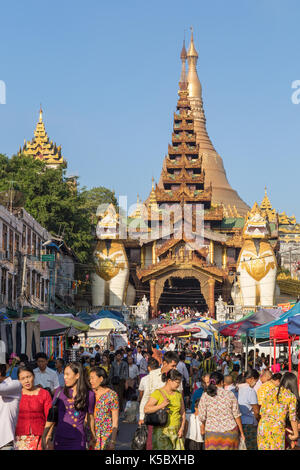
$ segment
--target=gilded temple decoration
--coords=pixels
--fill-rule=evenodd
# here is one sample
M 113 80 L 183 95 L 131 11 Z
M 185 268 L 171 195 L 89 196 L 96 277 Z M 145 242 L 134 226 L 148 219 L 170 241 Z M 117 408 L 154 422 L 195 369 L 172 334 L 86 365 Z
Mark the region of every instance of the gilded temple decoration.
M 56 168 L 62 165 L 66 168 L 66 162 L 63 158 L 61 151 L 61 147 L 56 145 L 53 141 L 49 141 L 49 138 L 46 132 L 45 127 L 43 120 L 43 114 L 42 109 L 40 109 L 39 116 L 39 120 L 35 130 L 33 139 L 30 141 L 24 141 L 23 147 L 19 149 L 18 155 L 22 154 L 26 156 L 30 156 L 36 159 L 44 161 L 47 165 L 47 167 Z

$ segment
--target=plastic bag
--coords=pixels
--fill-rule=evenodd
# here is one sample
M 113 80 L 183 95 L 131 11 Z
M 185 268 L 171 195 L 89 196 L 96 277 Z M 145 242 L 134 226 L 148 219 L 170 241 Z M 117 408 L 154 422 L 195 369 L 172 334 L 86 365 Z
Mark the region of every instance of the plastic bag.
M 132 451 L 133 450 L 145 450 L 147 441 L 148 433 L 147 426 L 143 424 L 139 426 L 138 427 L 134 434 L 131 446 Z
M 247 450 L 246 444 L 244 439 L 240 439 L 239 448 L 239 450 Z

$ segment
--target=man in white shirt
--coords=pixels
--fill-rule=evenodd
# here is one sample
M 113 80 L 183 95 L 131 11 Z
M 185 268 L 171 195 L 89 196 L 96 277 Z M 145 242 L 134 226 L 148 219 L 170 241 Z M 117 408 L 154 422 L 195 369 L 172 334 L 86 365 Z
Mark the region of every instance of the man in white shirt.
M 143 358 L 142 350 L 141 346 L 137 346 L 136 362 L 136 364 L 139 368 L 140 363 Z
M 12 450 L 19 409 L 19 404 L 21 397 L 22 386 L 18 380 L 13 380 L 9 377 L 6 377 L 6 371 L 7 369 L 6 364 L 0 364 L 0 450 Z
M 65 386 L 64 375 L 64 360 L 60 358 L 57 358 L 56 360 L 55 369 L 56 367 L 56 372 L 58 379 L 60 387 L 64 387 Z
M 182 375 L 186 382 L 186 384 L 189 384 L 189 374 L 186 366 L 184 362 L 185 356 L 184 354 L 180 354 L 180 359 L 177 365 L 177 369 Z
M 36 357 L 36 361 L 38 367 L 34 369 L 35 378 L 34 383 L 35 386 L 39 386 L 43 388 L 46 388 L 50 390 L 53 395 L 55 390 L 59 388 L 59 382 L 58 377 L 55 371 L 47 367 L 48 359 L 45 353 L 38 353 Z
M 151 394 L 156 390 L 161 388 L 166 384 L 162 380 L 162 374 L 167 373 L 172 369 L 176 369 L 176 367 L 179 361 L 179 358 L 177 354 L 171 351 L 164 353 L 162 367 L 156 370 L 152 370 L 149 374 L 149 378 L 146 384 L 143 396 L 140 405 L 140 415 L 139 420 L 140 418 L 139 424 L 143 424 L 145 415 L 144 408 L 149 399 Z M 182 384 L 180 384 L 179 391 L 182 392 Z
M 149 379 L 149 373 L 153 370 L 155 370 L 159 368 L 159 364 L 157 360 L 156 359 L 151 357 L 148 362 L 148 367 L 147 365 L 148 373 L 148 374 L 141 378 L 138 390 L 139 392 L 139 402 L 141 402 L 144 392 L 146 388 L 147 383 Z

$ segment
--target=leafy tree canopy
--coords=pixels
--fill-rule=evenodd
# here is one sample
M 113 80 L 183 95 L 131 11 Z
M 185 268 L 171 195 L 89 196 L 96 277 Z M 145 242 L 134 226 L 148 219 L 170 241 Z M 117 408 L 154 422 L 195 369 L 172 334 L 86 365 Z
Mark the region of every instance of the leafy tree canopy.
M 94 237 L 92 231 L 92 226 L 95 222 L 95 212 L 99 204 L 110 203 L 117 204 L 114 193 L 105 187 L 94 188 L 90 190 L 74 186 L 66 177 L 66 170 L 61 168 L 55 169 L 47 168 L 44 162 L 25 156 L 14 156 L 10 159 L 6 156 L 0 154 L 0 192 L 12 188 L 21 191 L 25 197 L 24 208 L 43 226 L 54 235 L 64 233 L 64 240 L 74 251 L 81 263 L 91 263 Z

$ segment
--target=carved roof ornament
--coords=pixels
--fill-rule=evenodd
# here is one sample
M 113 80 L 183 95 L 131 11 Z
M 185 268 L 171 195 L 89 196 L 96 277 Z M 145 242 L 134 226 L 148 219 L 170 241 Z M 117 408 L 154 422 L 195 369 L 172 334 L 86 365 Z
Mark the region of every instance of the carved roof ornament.
M 270 229 L 267 217 L 263 215 L 263 211 L 260 208 L 256 202 L 255 202 L 252 208 L 248 213 L 243 230 L 243 237 L 246 239 L 250 238 L 251 239 L 256 238 L 261 239 L 261 238 L 265 239 L 270 237 Z
M 49 141 L 49 138 L 46 132 L 45 127 L 43 120 L 43 112 L 40 106 L 39 119 L 34 132 L 34 136 L 32 140 L 28 141 L 24 140 L 23 148 L 19 150 L 18 155 L 23 154 L 43 161 L 50 167 L 57 167 L 61 165 L 66 166 L 66 162 L 63 158 L 61 151 L 61 146 L 57 146 L 53 141 Z

